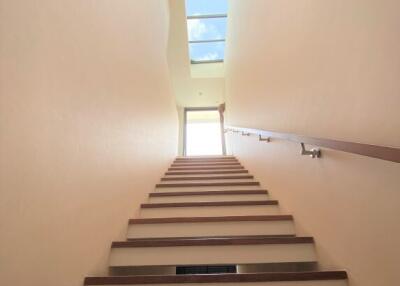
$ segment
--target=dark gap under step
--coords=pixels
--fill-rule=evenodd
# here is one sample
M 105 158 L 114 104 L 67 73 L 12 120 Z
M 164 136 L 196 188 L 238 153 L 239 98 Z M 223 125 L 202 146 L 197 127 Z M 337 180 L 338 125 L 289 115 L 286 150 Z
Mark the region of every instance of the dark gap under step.
M 200 266 L 177 266 L 176 269 L 176 275 L 195 274 L 209 274 L 230 273 L 237 273 L 237 269 L 236 265 L 204 265 Z

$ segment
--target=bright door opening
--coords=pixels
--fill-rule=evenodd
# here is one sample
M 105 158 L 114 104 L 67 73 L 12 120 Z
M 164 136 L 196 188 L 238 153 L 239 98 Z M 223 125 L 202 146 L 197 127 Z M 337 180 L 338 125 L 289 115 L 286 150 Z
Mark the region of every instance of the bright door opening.
M 185 133 L 184 152 L 186 156 L 209 155 L 223 155 L 220 114 L 217 108 L 197 109 L 191 109 L 187 108 L 185 111 Z

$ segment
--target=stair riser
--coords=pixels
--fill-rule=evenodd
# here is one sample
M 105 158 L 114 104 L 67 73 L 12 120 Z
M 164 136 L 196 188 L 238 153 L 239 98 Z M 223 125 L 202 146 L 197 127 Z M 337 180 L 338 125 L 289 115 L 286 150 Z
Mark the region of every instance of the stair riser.
M 160 284 L 151 284 L 153 286 L 167 286 L 165 285 L 172 286 L 348 286 L 347 281 L 345 280 L 326 280 L 324 281 L 299 281 L 277 282 L 243 282 L 231 283 L 233 282 L 227 283 L 182 283 Z M 149 284 L 135 284 L 135 286 L 148 286 Z M 101 284 L 104 285 L 112 285 L 110 284 Z M 115 286 L 123 286 L 121 285 L 114 285 Z
M 193 159 L 185 160 L 177 159 L 172 162 L 217 162 L 234 161 L 239 161 L 235 158 L 216 158 L 212 159 Z
M 217 222 L 185 223 L 172 223 L 150 224 L 139 224 L 129 225 L 128 230 L 127 237 L 131 239 L 136 238 L 176 237 L 216 236 L 230 236 L 273 235 L 291 235 L 295 234 L 294 223 L 291 221 L 239 221 Z
M 232 245 L 210 246 L 193 246 L 159 247 L 140 247 L 112 248 L 110 258 L 110 266 L 135 266 L 158 265 L 192 265 L 233 264 L 259 263 L 296 262 L 311 262 L 316 261 L 314 246 L 312 243 L 300 243 L 298 244 L 271 244 L 249 245 Z
M 189 166 L 175 167 L 171 167 L 167 170 L 170 171 L 190 171 L 201 170 L 205 171 L 220 170 L 243 170 L 244 168 L 243 166 L 239 166 L 233 165 L 232 166 L 228 165 L 221 165 L 219 166 Z
M 156 185 L 156 188 L 160 189 L 165 188 L 170 188 L 174 187 L 174 188 L 197 187 L 234 187 L 241 186 L 245 188 L 249 186 L 260 186 L 260 183 L 258 181 L 251 179 L 247 179 L 249 180 L 216 180 L 206 181 L 202 180 L 180 181 L 176 181 L 162 182 Z
M 264 189 L 260 186 L 255 186 L 257 185 L 253 186 L 204 186 L 198 187 L 200 186 L 192 187 L 164 187 L 160 188 L 156 187 L 155 191 L 165 192 L 194 191 L 212 191 L 233 190 L 244 190 L 242 189 L 251 190 L 259 190 Z
M 150 203 L 159 203 L 182 202 L 196 202 L 219 201 L 245 201 L 264 200 L 268 200 L 268 195 L 256 194 L 244 194 L 240 195 L 199 195 L 191 196 L 193 195 L 184 196 L 180 196 L 150 197 L 149 200 Z
M 183 157 L 178 157 L 174 160 L 179 161 L 185 161 L 202 160 L 237 160 L 237 158 L 233 156 L 185 156 Z
M 288 263 L 275 263 L 253 264 L 237 264 L 237 274 L 271 273 L 288 272 L 313 272 L 318 271 L 318 262 L 290 262 Z M 176 266 L 138 266 L 120 267 L 110 267 L 110 276 L 121 276 L 152 275 L 176 275 Z
M 245 177 L 241 179 L 253 179 L 245 176 L 252 176 L 247 173 L 240 173 L 238 174 L 202 174 L 188 175 L 182 174 L 184 175 L 165 175 L 164 177 L 169 179 L 173 178 L 177 178 L 181 180 L 183 179 L 188 180 L 187 178 L 193 177 L 204 178 L 211 178 L 212 180 L 225 179 L 224 177 L 243 177 L 243 176 Z
M 225 187 L 242 186 L 243 189 L 249 186 L 259 186 L 259 182 L 253 179 L 240 179 L 224 180 L 218 179 L 220 180 L 191 180 L 183 181 L 179 180 L 169 181 L 162 181 L 156 185 L 156 188 L 168 188 L 173 187 L 177 188 L 188 187 Z
M 170 165 L 170 168 L 211 168 L 223 168 L 225 167 L 230 168 L 234 167 L 235 168 L 239 168 L 239 167 L 243 168 L 243 166 L 239 163 L 224 163 L 222 164 L 174 164 Z
M 246 206 L 241 205 L 237 206 L 212 206 L 190 207 L 177 207 L 155 208 L 148 208 L 140 210 L 140 218 L 151 218 L 174 217 L 191 217 L 198 216 L 196 217 L 219 216 L 229 216 L 252 215 L 271 215 L 280 214 L 279 207 L 276 205 L 254 205 Z
M 199 161 L 175 161 L 170 165 L 188 165 L 192 164 L 199 165 L 203 164 L 205 165 L 224 164 L 240 164 L 240 162 L 236 160 L 227 160 L 203 161 L 197 160 Z
M 228 181 L 235 180 L 250 180 L 254 179 L 253 176 L 246 174 L 247 175 L 242 175 L 238 174 L 240 175 L 225 175 L 227 176 L 222 175 L 196 176 L 166 176 L 161 179 L 161 182 L 178 181 L 178 182 L 195 181 L 211 181 L 230 180 Z
M 202 170 L 198 171 L 170 171 L 165 173 L 166 176 L 179 175 L 221 175 L 234 174 L 232 175 L 239 174 L 247 174 L 249 173 L 248 170 L 242 169 L 238 169 L 240 170 L 231 170 L 203 171 Z
M 228 165 L 240 165 L 240 163 L 238 162 L 187 162 L 183 163 L 179 162 L 178 163 L 174 162 L 176 163 L 171 164 L 171 167 L 177 167 L 184 166 L 182 167 L 189 166 L 211 166 Z
M 160 181 L 160 184 L 185 184 L 192 183 L 211 184 L 217 184 L 224 183 L 237 184 L 251 182 L 257 182 L 257 180 L 251 178 L 249 179 L 216 179 L 206 180 L 202 179 L 198 180 L 176 180 Z

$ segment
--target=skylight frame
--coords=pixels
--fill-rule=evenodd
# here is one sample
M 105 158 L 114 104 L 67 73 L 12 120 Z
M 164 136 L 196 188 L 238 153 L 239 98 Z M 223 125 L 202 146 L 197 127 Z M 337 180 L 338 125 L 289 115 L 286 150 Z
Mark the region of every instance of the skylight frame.
M 209 43 L 224 42 L 225 42 L 225 38 L 221 39 L 217 39 L 201 40 L 189 40 L 188 43 L 190 44 L 194 44 Z
M 193 19 L 204 19 L 221 18 L 227 18 L 227 14 L 223 13 L 225 14 L 209 14 L 197 15 L 193 15 L 187 16 L 187 18 L 188 20 Z
M 195 60 L 191 59 L 191 64 L 204 64 L 219 63 L 223 63 L 224 61 L 224 59 L 208 60 Z

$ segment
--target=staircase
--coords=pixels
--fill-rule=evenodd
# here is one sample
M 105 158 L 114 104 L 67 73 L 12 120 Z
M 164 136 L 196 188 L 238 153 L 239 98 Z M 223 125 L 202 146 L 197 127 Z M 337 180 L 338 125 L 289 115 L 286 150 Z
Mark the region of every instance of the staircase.
M 149 194 L 148 202 L 142 204 L 139 218 L 130 219 L 127 234 L 127 241 L 112 242 L 110 258 L 110 276 L 102 277 L 86 277 L 84 285 L 135 285 L 154 284 L 191 285 L 199 283 L 216 286 L 236 285 L 241 286 L 257 286 L 261 285 L 282 286 L 347 286 L 347 275 L 345 271 L 323 271 L 318 268 L 313 237 L 296 237 L 293 216 L 280 213 L 278 201 L 269 199 L 268 193 L 244 168 L 234 156 L 213 156 L 211 157 L 178 157 L 174 162 L 156 187 L 155 192 Z M 228 273 L 221 273 L 221 269 L 230 269 Z

